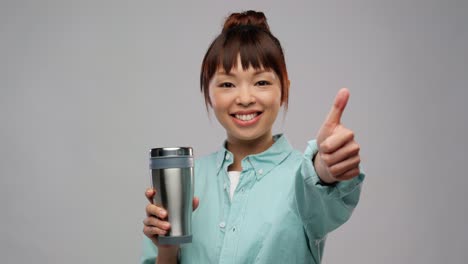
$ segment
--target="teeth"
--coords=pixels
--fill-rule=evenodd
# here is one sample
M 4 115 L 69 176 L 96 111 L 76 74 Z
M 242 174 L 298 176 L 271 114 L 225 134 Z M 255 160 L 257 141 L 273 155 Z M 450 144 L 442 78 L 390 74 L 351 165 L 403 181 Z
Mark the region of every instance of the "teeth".
M 253 119 L 254 118 L 258 115 L 257 113 L 253 113 L 253 114 L 244 115 L 236 114 L 235 116 L 236 118 L 244 121 L 248 121 Z

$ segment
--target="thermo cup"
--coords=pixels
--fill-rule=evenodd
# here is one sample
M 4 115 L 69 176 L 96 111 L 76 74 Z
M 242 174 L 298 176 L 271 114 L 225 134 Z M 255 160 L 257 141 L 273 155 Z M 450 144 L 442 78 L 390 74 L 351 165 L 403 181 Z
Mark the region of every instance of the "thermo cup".
M 167 212 L 168 217 L 167 221 L 171 224 L 171 228 L 166 235 L 162 235 L 158 237 L 158 243 L 165 245 L 175 245 L 187 243 L 191 243 L 192 239 L 192 232 L 191 227 L 194 174 L 193 148 L 189 147 L 175 147 L 173 148 L 153 148 L 150 152 L 150 165 L 152 182 L 153 188 L 157 191 L 153 199 L 154 204 L 164 208 Z

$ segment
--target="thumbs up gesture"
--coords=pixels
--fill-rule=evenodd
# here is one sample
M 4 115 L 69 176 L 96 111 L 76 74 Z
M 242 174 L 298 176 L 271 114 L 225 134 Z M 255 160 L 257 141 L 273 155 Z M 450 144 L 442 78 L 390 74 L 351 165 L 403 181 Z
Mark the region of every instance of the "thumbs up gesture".
M 315 169 L 322 182 L 329 184 L 338 181 L 347 180 L 352 178 L 358 176 L 360 172 L 359 168 L 360 158 L 359 153 L 360 147 L 354 139 L 354 132 L 341 124 L 341 117 L 346 106 L 350 94 L 348 89 L 342 88 L 337 94 L 333 105 L 326 119 L 322 125 L 317 135 L 318 152 L 313 160 Z

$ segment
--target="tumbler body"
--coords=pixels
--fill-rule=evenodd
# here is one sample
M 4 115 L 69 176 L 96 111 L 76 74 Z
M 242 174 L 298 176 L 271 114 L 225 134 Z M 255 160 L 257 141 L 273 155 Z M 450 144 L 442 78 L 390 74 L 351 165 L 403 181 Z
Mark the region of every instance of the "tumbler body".
M 191 147 L 178 147 L 176 148 L 155 148 L 151 150 L 150 164 L 153 188 L 157 191 L 153 199 L 154 204 L 162 207 L 167 210 L 168 216 L 166 221 L 170 222 L 171 228 L 166 235 L 162 235 L 158 237 L 158 243 L 165 245 L 174 245 L 192 242 L 192 230 L 191 230 L 193 191 L 194 172 L 193 151 Z

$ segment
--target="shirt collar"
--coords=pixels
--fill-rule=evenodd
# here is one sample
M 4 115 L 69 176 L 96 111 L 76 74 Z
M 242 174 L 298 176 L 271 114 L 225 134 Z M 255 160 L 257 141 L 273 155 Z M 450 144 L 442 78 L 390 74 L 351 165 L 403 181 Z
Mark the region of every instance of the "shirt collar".
M 282 133 L 277 135 L 273 136 L 274 144 L 264 152 L 256 154 L 246 156 L 242 161 L 242 165 L 243 169 L 247 169 L 252 168 L 255 172 L 257 179 L 258 180 L 267 174 L 274 168 L 280 164 L 285 158 L 289 156 L 293 149 L 286 138 Z M 226 149 L 226 142 L 225 140 L 221 148 L 218 152 L 216 158 L 217 170 L 218 174 L 220 170 L 226 166 L 232 164 L 233 160 L 233 156 L 231 152 Z

